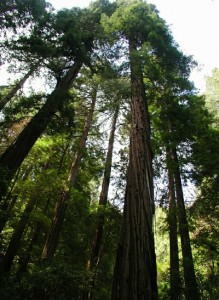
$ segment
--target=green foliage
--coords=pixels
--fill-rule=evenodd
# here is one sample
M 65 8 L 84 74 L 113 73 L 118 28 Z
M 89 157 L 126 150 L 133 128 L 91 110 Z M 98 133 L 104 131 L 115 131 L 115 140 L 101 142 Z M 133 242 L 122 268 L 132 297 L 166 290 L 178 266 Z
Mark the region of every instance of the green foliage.
M 45 12 L 45 11 L 47 4 L 44 0 L 35 1 L 33 0 L 2 0 L 0 4 L 0 8 L 1 18 L 0 16 L 1 25 L 0 29 L 9 28 L 13 28 L 15 32 L 18 28 L 18 26 L 22 26 L 23 27 L 28 25 L 32 21 L 38 21 L 42 16 Z
M 213 115 L 215 119 L 216 126 L 218 127 L 219 113 L 218 103 L 219 101 L 219 69 L 214 68 L 212 72 L 212 75 L 207 77 L 206 80 L 206 91 L 205 95 L 206 99 L 206 105 L 209 110 Z
M 211 180 L 204 182 L 201 188 L 201 194 L 196 201 L 191 209 L 193 218 L 195 219 L 195 228 L 193 233 L 194 251 L 194 255 L 197 267 L 199 283 L 201 292 L 204 298 L 209 299 L 217 299 L 219 294 L 218 285 L 218 280 L 219 270 L 218 261 L 219 257 L 218 246 L 219 223 L 218 190 L 218 185 L 212 184 Z
M 200 289 L 203 299 L 217 299 L 219 294 L 218 242 L 219 218 L 218 203 L 219 199 L 218 170 L 219 141 L 218 136 L 218 69 L 214 70 L 212 74 L 207 80 L 207 97 L 197 96 L 193 85 L 188 78 L 191 70 L 195 63 L 190 56 L 185 56 L 178 48 L 164 20 L 160 18 L 155 6 L 139 0 L 109 2 L 108 0 L 99 0 L 91 3 L 87 9 L 81 9 L 76 7 L 55 12 L 44 1 L 22 0 L 9 1 L 5 0 L 0 2 L 1 28 L 5 39 L 2 44 L 4 59 L 15 61 L 24 69 L 29 65 L 39 63 L 51 86 L 61 81 L 76 60 L 81 60 L 84 64 L 70 91 L 56 93 L 52 100 L 58 104 L 51 121 L 26 158 L 12 182 L 9 192 L 1 205 L 0 224 L 6 222 L 1 235 L 1 261 L 28 202 L 36 196 L 36 203 L 29 216 L 10 274 L 1 277 L 3 299 L 80 299 L 85 288 L 92 291 L 94 299 L 110 299 L 110 295 L 118 240 L 121 223 L 121 211 L 110 202 L 106 207 L 98 206 L 99 192 L 103 176 L 109 121 L 116 108 L 120 106 L 119 124 L 120 128 L 116 134 L 116 151 L 111 182 L 114 187 L 115 195 L 108 195 L 121 208 L 124 197 L 128 159 L 128 141 L 130 133 L 130 101 L 131 95 L 129 62 L 127 41 L 131 40 L 135 42 L 136 50 L 131 53 L 131 58 L 140 63 L 143 72 L 145 92 L 148 103 L 151 122 L 151 137 L 154 156 L 154 175 L 157 185 L 159 204 L 164 200 L 167 206 L 167 185 L 165 147 L 178 147 L 180 155 L 180 166 L 184 173 L 181 175 L 196 184 L 198 190 L 195 201 L 191 208 L 190 228 L 192 232 L 193 251 Z M 74 187 L 70 188 L 70 195 L 65 221 L 53 260 L 44 262 L 40 258 L 53 216 L 54 207 L 60 198 L 60 191 L 65 187 L 69 168 L 83 130 L 84 124 L 92 97 L 97 94 L 97 106 L 88 139 L 86 149 L 81 149 L 82 159 L 78 176 Z M 50 96 L 46 92 L 38 94 L 33 89 L 29 95 L 19 92 L 5 108 L 1 116 L 1 154 L 10 144 L 12 145 L 22 130 Z M 165 210 L 158 207 L 156 215 L 155 236 L 160 299 L 169 299 L 170 290 L 169 273 L 169 241 Z M 97 219 L 100 215 L 104 215 L 105 221 L 100 261 L 97 267 L 90 273 L 85 269 L 91 251 Z M 0 190 L 4 195 L 5 178 L 6 169 L 1 168 Z M 9 90 L 9 86 L 0 88 L 1 100 Z M 10 69 L 18 74 L 17 63 Z M 171 170 L 175 167 L 174 162 L 167 162 Z M 27 264 L 21 273 L 21 267 L 26 258 Z M 10 32 L 12 28 L 14 32 L 13 38 Z M 208 108 L 210 113 L 206 110 L 205 101 Z M 35 84 L 34 77 L 31 85 Z
M 170 287 L 169 286 L 169 246 L 168 235 L 166 218 L 166 214 L 165 210 L 161 208 L 157 208 L 156 211 L 154 224 L 155 230 L 155 241 L 156 253 L 157 267 L 157 271 L 158 277 L 157 277 L 159 293 L 161 299 L 168 299 L 168 295 Z
M 46 299 L 51 298 L 59 300 L 63 299 L 80 299 L 84 278 L 84 271 L 76 271 L 69 267 L 69 264 L 62 260 L 53 264 L 46 265 L 46 264 L 41 265 L 35 270 L 31 272 L 33 273 L 26 274 L 20 279 L 16 277 L 3 278 L 2 287 L 2 299 L 8 300 L 13 298 L 17 300 L 26 299 Z M 7 286 L 8 287 L 4 288 L 4 284 L 7 279 Z
M 59 42 L 61 47 L 62 54 L 67 56 L 78 57 L 82 60 L 84 56 L 86 56 L 88 52 L 92 50 L 93 46 L 93 42 L 94 34 L 93 30 L 95 30 L 92 20 L 86 10 L 81 10 L 78 8 L 72 8 L 71 10 L 67 10 L 67 9 L 59 11 L 57 14 L 54 26 L 54 28 L 60 36 Z

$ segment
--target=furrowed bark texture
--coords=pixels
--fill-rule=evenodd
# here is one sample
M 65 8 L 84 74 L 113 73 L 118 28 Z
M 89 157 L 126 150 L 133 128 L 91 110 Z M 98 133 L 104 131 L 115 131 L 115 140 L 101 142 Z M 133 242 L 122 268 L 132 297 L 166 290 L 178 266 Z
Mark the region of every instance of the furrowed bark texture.
M 167 150 L 167 163 L 168 173 L 169 205 L 168 220 L 169 228 L 170 250 L 170 300 L 177 300 L 181 299 L 181 284 L 180 280 L 179 261 L 179 251 L 178 247 L 177 228 L 177 211 L 175 195 L 175 186 L 173 173 L 169 165 L 172 160 L 172 158 L 169 150 Z
M 91 125 L 92 120 L 95 106 L 96 102 L 96 90 L 92 99 L 91 107 L 88 114 L 87 119 L 84 126 L 83 133 L 79 142 L 78 148 L 75 153 L 69 171 L 67 180 L 66 185 L 61 192 L 61 197 L 55 208 L 53 220 L 45 244 L 44 248 L 42 252 L 42 259 L 51 259 L 53 256 L 57 247 L 60 234 L 62 226 L 64 221 L 67 205 L 68 200 L 70 195 L 70 191 L 71 187 L 73 187 L 78 174 L 79 169 L 83 151 L 85 148 L 89 130 Z
M 173 155 L 175 163 L 175 169 L 174 176 L 176 188 L 177 203 L 178 211 L 179 228 L 181 240 L 182 253 L 183 261 L 183 265 L 185 285 L 185 292 L 186 300 L 199 300 L 200 298 L 195 273 L 193 260 L 190 242 L 189 231 L 187 219 L 183 192 L 181 179 L 179 165 L 178 157 L 176 149 L 173 150 Z
M 140 62 L 137 55 L 132 55 L 137 53 L 135 41 L 131 40 L 129 41 L 131 76 L 131 134 L 129 164 L 127 178 L 127 183 L 121 237 L 118 248 L 115 268 L 114 273 L 114 279 L 112 291 L 112 300 L 151 300 L 157 299 L 156 264 L 152 223 L 154 208 L 153 182 L 152 167 L 152 156 L 150 144 L 150 124 L 146 97 L 144 88 L 142 72 Z
M 60 82 L 52 93 L 48 98 L 46 102 L 35 116 L 31 120 L 28 124 L 23 130 L 18 137 L 14 143 L 8 147 L 8 149 L 4 152 L 0 158 L 0 169 L 5 171 L 6 173 L 4 180 L 9 183 L 18 169 L 21 165 L 25 158 L 28 154 L 36 141 L 44 131 L 54 115 L 57 111 L 60 106 L 65 100 L 66 94 L 71 87 L 73 82 L 77 75 L 80 70 L 82 63 L 76 61 L 72 67 L 71 67 L 66 75 Z M 5 187 L 2 191 L 2 195 L 6 194 L 7 189 Z

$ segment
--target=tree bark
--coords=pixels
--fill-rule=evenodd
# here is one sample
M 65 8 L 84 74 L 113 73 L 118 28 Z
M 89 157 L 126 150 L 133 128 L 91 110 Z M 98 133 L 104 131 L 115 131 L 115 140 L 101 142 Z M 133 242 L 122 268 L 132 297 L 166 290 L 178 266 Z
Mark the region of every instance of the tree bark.
M 112 163 L 113 149 L 116 126 L 119 111 L 119 107 L 117 107 L 113 117 L 109 138 L 107 154 L 106 158 L 105 167 L 102 185 L 99 201 L 99 208 L 106 207 L 107 203 L 111 172 Z M 96 230 L 91 251 L 91 254 L 87 266 L 88 271 L 91 271 L 98 266 L 100 258 L 100 250 L 101 246 L 104 227 L 105 216 L 103 212 L 99 212 L 97 222 Z M 89 290 L 84 290 L 83 293 L 82 300 L 92 299 L 92 292 Z M 92 281 L 92 285 L 91 290 L 95 285 L 95 277 Z
M 133 40 L 129 40 L 129 50 L 131 73 L 131 132 L 129 162 L 127 177 L 127 183 L 125 197 L 125 203 L 123 217 L 123 222 L 121 232 L 121 238 L 119 242 L 113 280 L 112 296 L 112 300 L 153 300 L 157 299 L 156 264 L 152 223 L 153 219 L 154 209 L 153 181 L 152 168 L 152 155 L 150 143 L 150 122 L 144 86 L 140 60 L 137 56 L 137 43 Z
M 0 105 L 0 111 L 5 107 L 8 102 L 12 99 L 17 92 L 17 91 L 21 89 L 26 81 L 33 73 L 37 68 L 38 67 L 38 63 L 37 65 L 32 67 L 24 76 L 20 81 L 15 84 L 15 85 L 8 93 L 2 100 L 1 98 Z
M 172 161 L 172 157 L 170 152 L 167 148 L 167 167 L 168 175 L 169 203 L 168 222 L 169 228 L 170 250 L 170 300 L 180 300 L 181 298 L 181 286 L 179 266 L 179 251 L 178 247 L 177 226 L 177 211 L 175 195 L 175 185 L 174 180 L 173 171 L 170 166 Z
M 61 193 L 61 197 L 59 201 L 56 205 L 54 212 L 54 216 L 52 222 L 42 253 L 42 259 L 51 259 L 53 256 L 57 247 L 60 234 L 63 223 L 65 216 L 67 205 L 68 199 L 69 201 L 71 187 L 73 187 L 78 174 L 79 169 L 83 151 L 86 145 L 86 143 L 93 116 L 96 100 L 96 89 L 92 99 L 91 109 L 90 109 L 84 126 L 83 133 L 79 142 L 79 144 L 73 158 L 72 163 L 69 170 L 68 177 L 66 182 L 66 186 L 62 189 Z
M 32 147 L 40 136 L 44 131 L 54 115 L 58 109 L 65 101 L 66 94 L 71 87 L 73 82 L 81 68 L 82 64 L 80 61 L 75 61 L 74 65 L 70 68 L 68 72 L 65 76 L 59 83 L 55 89 L 52 93 L 48 98 L 46 102 L 39 111 L 31 120 L 23 130 L 13 144 L 9 146 L 0 158 L 0 170 L 5 174 L 3 179 L 1 178 L 2 183 L 2 188 L 1 195 L 4 196 L 7 190 L 7 187 L 12 179 L 14 175 L 30 151 Z
M 174 176 L 176 188 L 177 203 L 178 211 L 179 228 L 181 240 L 182 254 L 185 285 L 185 292 L 186 300 L 200 300 L 200 297 L 197 284 L 196 279 L 193 260 L 190 242 L 189 231 L 187 219 L 183 192 L 181 179 L 179 165 L 178 156 L 175 148 L 173 151 L 173 156 L 175 164 L 175 169 Z

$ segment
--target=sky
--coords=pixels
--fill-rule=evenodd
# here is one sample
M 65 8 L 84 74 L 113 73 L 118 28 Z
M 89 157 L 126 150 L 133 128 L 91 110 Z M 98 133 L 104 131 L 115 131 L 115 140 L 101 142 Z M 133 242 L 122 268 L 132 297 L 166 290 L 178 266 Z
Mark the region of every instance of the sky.
M 201 92 L 205 90 L 205 76 L 210 76 L 213 69 L 215 68 L 219 68 L 219 36 L 218 32 L 219 26 L 219 0 L 148 0 L 149 3 L 155 4 L 160 13 L 160 16 L 165 19 L 171 30 L 174 38 L 183 52 L 188 55 L 192 55 L 199 65 L 199 66 L 191 75 L 191 80 L 194 81 L 195 85 Z M 89 0 L 47 0 L 57 9 L 66 8 L 70 8 L 74 6 L 87 7 L 91 1 Z

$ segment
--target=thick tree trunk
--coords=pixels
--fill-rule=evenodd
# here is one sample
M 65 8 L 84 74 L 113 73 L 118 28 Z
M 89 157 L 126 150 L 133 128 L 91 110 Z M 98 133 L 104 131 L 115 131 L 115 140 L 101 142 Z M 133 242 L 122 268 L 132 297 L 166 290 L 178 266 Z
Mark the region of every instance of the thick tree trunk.
M 5 175 L 3 179 L 1 177 L 1 183 L 3 186 L 1 193 L 2 197 L 6 193 L 7 189 L 4 185 L 7 186 L 22 163 L 36 141 L 44 131 L 52 118 L 62 104 L 65 100 L 66 94 L 71 87 L 73 82 L 81 68 L 82 64 L 81 62 L 76 61 L 72 67 L 71 67 L 66 75 L 60 82 L 52 93 L 48 98 L 46 102 L 23 130 L 18 137 L 14 143 L 8 147 L 8 149 L 4 152 L 0 158 L 0 169 Z
M 184 274 L 185 286 L 185 292 L 186 300 L 199 300 L 200 296 L 198 290 L 196 279 L 192 254 L 190 242 L 189 231 L 184 200 L 182 185 L 181 181 L 179 165 L 177 153 L 176 148 L 173 151 L 173 156 L 175 164 L 175 169 L 174 176 L 176 188 L 176 192 L 178 212 L 179 228 L 181 240 L 182 253 L 183 263 Z
M 113 117 L 109 139 L 104 173 L 101 191 L 99 201 L 99 205 L 101 208 L 106 206 L 108 197 L 108 193 L 110 181 L 112 163 L 113 149 L 114 141 L 116 126 L 117 119 L 118 117 L 119 107 L 117 107 Z M 90 259 L 89 259 L 87 267 L 88 271 L 93 271 L 94 268 L 97 267 L 100 259 L 100 250 L 101 246 L 104 227 L 104 223 L 105 219 L 104 213 L 99 213 L 98 216 L 96 230 L 91 251 Z M 92 299 L 92 292 L 89 290 L 84 290 L 82 298 L 82 300 L 85 300 Z M 95 284 L 95 278 L 94 277 L 92 281 L 92 285 L 91 289 L 94 288 Z
M 32 67 L 24 76 L 20 81 L 15 84 L 15 85 L 9 92 L 0 102 L 0 111 L 4 108 L 7 103 L 12 99 L 17 92 L 17 91 L 21 89 L 26 81 L 33 73 L 37 68 L 38 67 L 38 63 L 37 65 Z
M 113 282 L 112 295 L 112 300 L 153 300 L 157 299 L 156 264 L 153 230 L 152 225 L 154 210 L 153 180 L 152 169 L 152 156 L 150 142 L 150 123 L 141 67 L 140 63 L 140 59 L 138 59 L 135 41 L 129 40 L 130 54 L 131 80 L 131 134 L 129 164 L 127 178 L 127 184 L 125 196 L 125 203 L 123 217 L 123 222 L 121 232 L 121 237 L 118 248 Z
M 96 90 L 93 96 L 91 107 L 88 114 L 80 141 L 77 149 L 74 155 L 70 168 L 66 184 L 61 193 L 61 197 L 54 210 L 54 215 L 50 229 L 48 234 L 47 239 L 42 252 L 42 259 L 51 259 L 53 256 L 57 247 L 58 241 L 63 223 L 65 216 L 67 205 L 68 200 L 70 195 L 70 191 L 71 187 L 73 187 L 78 174 L 80 164 L 82 156 L 82 153 L 86 145 L 86 143 L 93 116 L 96 100 Z
M 168 170 L 169 194 L 168 199 L 169 197 L 169 204 L 168 221 L 169 227 L 170 249 L 170 300 L 177 300 L 181 299 L 181 284 L 180 280 L 179 261 L 178 236 L 177 238 L 177 211 L 175 195 L 175 186 L 173 172 L 170 167 L 172 159 L 170 152 L 167 149 L 167 164 Z

